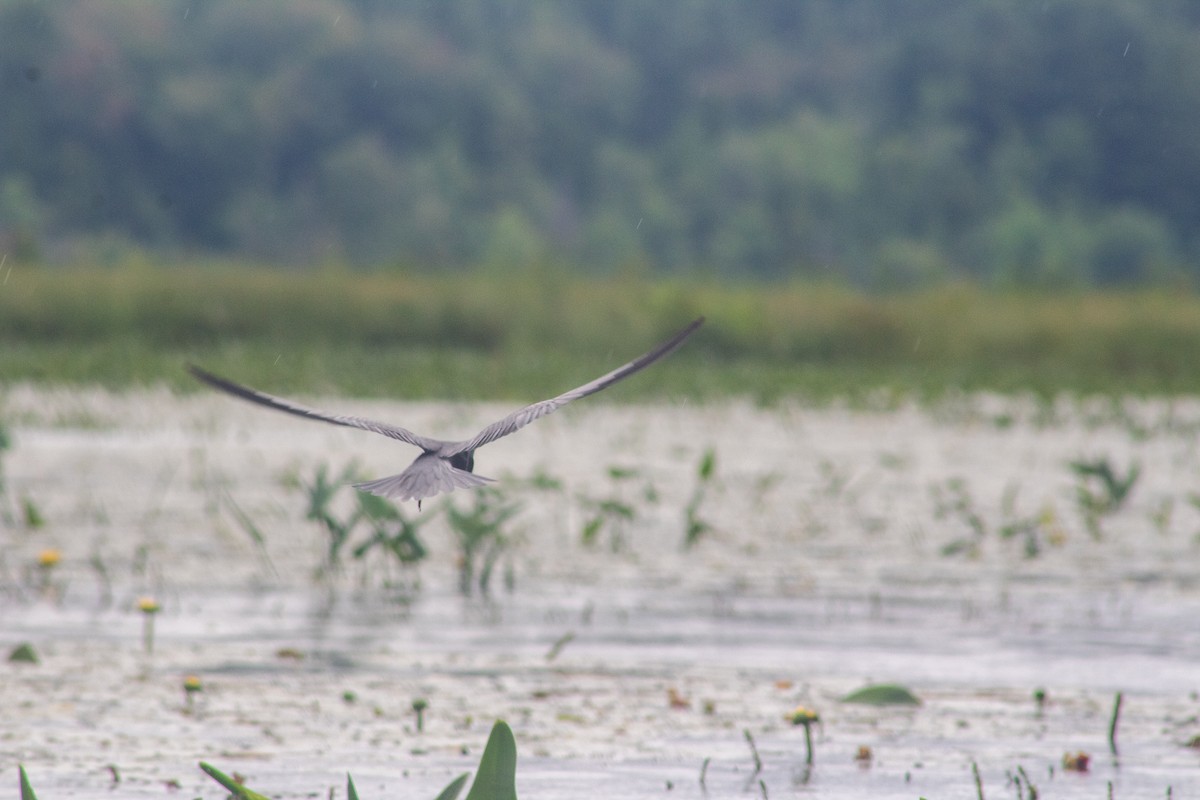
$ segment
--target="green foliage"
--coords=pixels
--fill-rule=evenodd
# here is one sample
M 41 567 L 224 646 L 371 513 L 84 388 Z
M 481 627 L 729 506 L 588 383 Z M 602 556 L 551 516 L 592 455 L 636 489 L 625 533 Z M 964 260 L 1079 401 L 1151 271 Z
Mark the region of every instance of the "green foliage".
M 1075 293 L 987 291 L 965 283 L 896 295 L 874 296 L 816 282 L 759 287 L 622 277 L 613 279 L 573 278 L 548 266 L 517 275 L 482 273 L 442 278 L 323 272 L 292 273 L 205 265 L 154 270 L 134 264 L 119 270 L 23 269 L 0 293 L 0 373 L 6 381 L 101 383 L 116 388 L 164 382 L 192 392 L 202 389 L 180 366 L 190 360 L 283 395 L 317 392 L 386 397 L 531 400 L 550 396 L 595 376 L 598 365 L 616 366 L 703 312 L 709 323 L 678 354 L 605 394 L 605 401 L 642 396 L 707 398 L 738 394 L 769 402 L 783 396 L 863 398 L 881 388 L 927 398 L 951 391 L 1030 391 L 1045 396 L 1066 392 L 1127 394 L 1200 393 L 1200 299 L 1186 292 L 1140 291 Z
M 330 507 L 331 502 L 344 486 L 354 480 L 358 472 L 353 464 L 345 466 L 338 476 L 330 480 L 328 476 L 328 464 L 321 463 L 317 468 L 311 483 L 301 483 L 308 497 L 308 507 L 305 518 L 320 524 L 328 532 L 329 540 L 325 569 L 336 569 L 340 564 L 340 554 L 358 520 L 358 515 L 353 515 L 344 520 L 337 519 Z
M 940 520 L 953 520 L 966 527 L 971 534 L 971 538 L 960 538 L 953 540 L 942 548 L 942 555 L 953 555 L 963 552 L 974 552 L 987 532 L 987 526 L 975 505 L 966 483 L 962 478 L 949 478 L 944 484 L 931 485 L 930 491 L 934 506 L 934 518 Z
M 521 504 L 508 499 L 502 491 L 493 487 L 485 487 L 471 491 L 472 507 L 465 512 L 449 499 L 441 506 L 460 546 L 460 565 L 459 588 L 462 594 L 468 595 L 476 585 L 482 594 L 488 594 L 493 568 L 509 543 L 506 526 L 510 519 L 520 511 Z
M 199 768 L 215 780 L 230 792 L 232 796 L 238 800 L 270 800 L 268 798 L 243 786 L 241 782 L 229 776 L 212 766 L 204 762 L 200 762 Z
M 1097 459 L 1072 461 L 1069 466 L 1079 480 L 1076 486 L 1077 501 L 1089 531 L 1095 539 L 1101 535 L 1100 522 L 1102 518 L 1119 510 L 1128 498 L 1141 473 L 1141 465 L 1136 462 L 1131 464 L 1123 477 L 1119 476 L 1107 457 Z
M 411 567 L 420 563 L 428 553 L 418 534 L 419 529 L 435 517 L 431 512 L 411 519 L 387 499 L 362 492 L 355 492 L 356 507 L 341 517 L 331 508 L 335 498 L 359 477 L 357 466 L 351 462 L 336 476 L 330 479 L 328 464 L 321 463 L 316 469 L 311 482 L 300 481 L 299 488 L 308 496 L 306 518 L 320 524 L 329 535 L 329 544 L 322 572 L 337 569 L 341 563 L 341 553 L 357 529 L 365 524 L 370 536 L 352 549 L 352 556 L 359 561 L 372 551 L 378 549 L 391 556 L 402 566 Z
M 863 704 L 880 706 L 885 705 L 920 705 L 921 701 L 906 687 L 895 684 L 876 684 L 859 689 L 841 698 L 841 702 Z
M 352 553 L 356 559 L 360 559 L 373 548 L 379 547 L 391 554 L 403 565 L 415 565 L 425 558 L 427 551 L 417 534 L 419 529 L 434 517 L 430 514 L 408 518 L 393 504 L 386 499 L 359 491 L 356 496 L 359 504 L 356 518 L 367 523 L 371 531 L 370 538 L 355 548 Z
M 685 547 L 690 547 L 697 543 L 701 537 L 711 529 L 711 524 L 700 516 L 700 508 L 704 501 L 715 474 L 716 456 L 715 448 L 710 447 L 704 451 L 697 469 L 697 482 L 690 498 L 685 508 L 685 532 L 684 543 Z
M 18 765 L 19 771 L 20 793 L 21 800 L 37 800 L 36 795 L 32 787 L 27 774 L 23 765 Z
M 465 800 L 516 800 L 515 781 L 515 773 L 517 756 L 515 739 L 511 730 L 505 722 L 498 721 L 494 726 L 490 735 L 470 790 Z
M 497 721 L 493 727 L 478 766 L 473 783 L 465 800 L 516 800 L 515 781 L 517 754 L 515 740 L 511 729 L 504 721 Z M 202 761 L 199 767 L 239 800 L 269 800 L 265 796 L 248 789 L 241 782 Z M 470 773 L 464 773 L 455 779 L 438 794 L 435 800 L 455 800 L 470 777 Z M 358 796 L 352 777 L 347 774 L 347 797 L 351 800 L 357 800 Z M 31 788 L 25 794 L 28 783 L 22 766 L 22 800 L 34 799 Z
M 1081 481 L 1077 488 L 1077 494 L 1081 507 L 1087 511 L 1099 514 L 1106 514 L 1117 510 L 1125 503 L 1141 472 L 1141 465 L 1135 462 L 1131 464 L 1123 477 L 1119 477 L 1107 457 L 1090 460 L 1078 460 L 1070 462 L 1070 468 Z
M 25 527 L 31 530 L 36 530 L 44 527 L 46 521 L 38 505 L 30 498 L 26 496 L 21 499 L 22 514 Z
M 470 773 L 464 773 L 458 777 L 444 788 L 434 800 L 455 800 L 461 792 L 466 783 L 470 777 Z
M 637 468 L 613 465 L 606 470 L 611 483 L 611 491 L 607 496 L 597 497 L 580 494 L 579 501 L 588 514 L 581 532 L 581 540 L 586 547 L 594 545 L 602 531 L 608 530 L 610 549 L 615 553 L 623 548 L 627 528 L 638 517 L 638 508 L 632 494 L 638 489 L 632 485 L 643 475 Z M 652 503 L 657 501 L 657 491 L 647 479 L 641 484 L 639 493 L 642 501 Z
M 1186 3 L 1063 0 L 1036 8 L 994 2 L 885 4 L 864 0 L 669 3 L 509 0 L 501 13 L 490 3 L 391 3 L 320 0 L 271 6 L 214 0 L 182 12 L 178 5 L 14 0 L 0 5 L 0 49 L 8 66 L 0 163 L 13 166 L 0 181 L 0 241 L 19 260 L 83 257 L 102 264 L 139 252 L 232 254 L 284 264 L 420 265 L 438 269 L 485 265 L 498 269 L 553 257 L 601 271 L 645 264 L 666 272 L 715 268 L 725 275 L 788 276 L 830 274 L 875 287 L 919 286 L 948 274 L 1041 285 L 1114 284 L 1153 280 L 1198 261 L 1200 167 L 1200 51 L 1194 45 L 1200 21 Z M 104 69 L 79 69 L 80 41 L 104 41 Z

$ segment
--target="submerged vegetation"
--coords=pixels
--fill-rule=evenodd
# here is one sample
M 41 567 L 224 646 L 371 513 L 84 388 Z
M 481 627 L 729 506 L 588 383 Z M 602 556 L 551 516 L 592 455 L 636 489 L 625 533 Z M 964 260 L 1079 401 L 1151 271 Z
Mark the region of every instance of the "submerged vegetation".
M 0 294 L 0 374 L 5 382 L 98 383 L 113 387 L 158 383 L 196 389 L 181 368 L 186 360 L 219 365 L 226 374 L 254 377 L 265 389 L 411 398 L 501 399 L 548 396 L 593 375 L 596 367 L 639 352 L 684 320 L 704 313 L 709 323 L 683 350 L 646 377 L 619 388 L 621 397 L 652 395 L 703 399 L 735 394 L 770 400 L 789 395 L 818 400 L 887 391 L 928 397 L 959 390 L 1107 393 L 1111 394 L 1200 392 L 1200 297 L 1164 291 L 1049 293 L 987 291 L 967 283 L 881 297 L 818 282 L 758 285 L 652 279 L 633 273 L 605 279 L 578 277 L 551 265 L 534 265 L 522 271 L 464 273 L 440 277 L 396 272 L 366 274 L 334 269 L 290 273 L 228 264 L 163 268 L 134 264 L 114 269 L 13 267 Z

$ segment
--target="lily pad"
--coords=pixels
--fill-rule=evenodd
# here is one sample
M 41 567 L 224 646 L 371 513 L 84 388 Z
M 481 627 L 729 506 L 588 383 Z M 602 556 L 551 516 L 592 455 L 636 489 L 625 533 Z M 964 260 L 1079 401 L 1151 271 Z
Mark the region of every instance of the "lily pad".
M 905 687 L 897 684 L 877 684 L 861 688 L 841 698 L 841 702 L 882 706 L 883 705 L 921 705 L 921 700 Z
M 35 650 L 31 644 L 27 643 L 22 643 L 14 648 L 9 654 L 8 661 L 16 663 L 30 663 L 35 664 L 40 661 Z

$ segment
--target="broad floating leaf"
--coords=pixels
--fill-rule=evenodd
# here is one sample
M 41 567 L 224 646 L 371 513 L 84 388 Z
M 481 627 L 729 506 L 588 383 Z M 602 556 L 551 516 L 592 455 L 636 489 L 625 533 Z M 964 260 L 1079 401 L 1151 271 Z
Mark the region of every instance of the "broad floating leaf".
M 9 654 L 8 661 L 15 663 L 30 663 L 35 664 L 40 661 L 35 650 L 31 644 L 27 643 L 22 643 L 14 648 Z
M 920 705 L 921 701 L 906 687 L 896 684 L 878 684 L 865 687 L 855 691 L 841 698 L 841 702 L 874 705 Z

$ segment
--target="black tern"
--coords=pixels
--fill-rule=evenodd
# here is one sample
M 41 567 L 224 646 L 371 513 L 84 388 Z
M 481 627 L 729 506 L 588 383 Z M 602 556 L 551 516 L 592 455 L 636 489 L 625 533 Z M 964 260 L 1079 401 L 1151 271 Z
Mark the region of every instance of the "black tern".
M 481 486 L 494 480 L 474 473 L 474 453 L 480 447 L 512 433 L 570 402 L 598 392 L 652 364 L 675 350 L 704 323 L 702 316 L 644 355 L 590 382 L 550 399 L 528 405 L 486 427 L 469 440 L 446 441 L 420 435 L 401 427 L 356 416 L 333 414 L 312 409 L 250 388 L 217 376 L 193 365 L 187 367 L 191 374 L 208 385 L 248 401 L 302 417 L 377 433 L 418 447 L 423 451 L 404 471 L 398 474 L 353 485 L 360 490 L 399 501 L 416 500 L 419 508 L 423 499 L 459 488 L 471 488 Z

